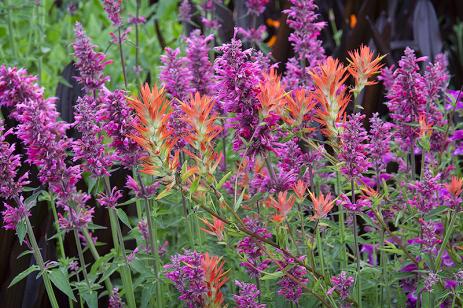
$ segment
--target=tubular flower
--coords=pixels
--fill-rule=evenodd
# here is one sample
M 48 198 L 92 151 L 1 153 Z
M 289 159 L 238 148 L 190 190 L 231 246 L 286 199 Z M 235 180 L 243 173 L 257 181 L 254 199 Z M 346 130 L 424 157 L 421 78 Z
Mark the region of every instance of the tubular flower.
M 333 207 L 335 202 L 336 201 L 332 199 L 330 192 L 325 196 L 322 194 L 317 198 L 313 193 L 309 191 L 309 195 L 313 204 L 313 209 L 314 215 L 309 218 L 313 221 L 321 219 L 325 217 L 326 217 Z
M 315 114 L 315 107 L 317 103 L 312 93 L 306 90 L 301 88 L 302 89 L 297 89 L 290 94 L 286 96 L 285 107 L 287 111 L 287 115 L 281 116 L 283 120 L 289 125 L 293 127 L 302 128 L 303 132 L 311 132 L 315 129 L 308 126 L 312 120 Z
M 97 200 L 99 204 L 107 208 L 115 208 L 117 204 L 119 199 L 122 198 L 122 192 L 115 187 L 113 187 L 112 191 L 108 194 L 103 193 L 98 196 Z
M 0 198 L 7 199 L 18 197 L 21 192 L 23 187 L 29 183 L 28 178 L 28 174 L 27 172 L 16 180 L 18 171 L 21 165 L 21 160 L 20 155 L 14 153 L 16 144 L 10 144 L 4 139 L 13 132 L 11 130 L 4 132 L 2 120 L 0 120 Z
M 171 152 L 175 143 L 171 131 L 168 130 L 167 125 L 171 111 L 170 112 L 171 103 L 165 98 L 164 89 L 158 89 L 156 85 L 151 90 L 146 83 L 141 89 L 141 95 L 140 99 L 134 97 L 129 99 L 129 105 L 136 111 L 136 120 L 134 124 L 137 133 L 129 136 L 147 152 L 147 155 L 141 158 L 143 168 L 141 172 L 152 175 L 161 176 L 171 175 L 176 169 L 178 165 L 178 153 L 177 151 L 172 159 Z
M 284 297 L 288 300 L 297 303 L 302 295 L 303 286 L 307 284 L 309 280 L 307 278 L 307 269 L 303 266 L 297 264 L 293 258 L 287 257 L 285 255 L 285 261 L 278 261 L 278 266 L 282 271 L 284 268 L 284 276 L 276 283 L 279 287 L 278 294 Z M 298 261 L 303 262 L 305 256 L 298 257 Z
M 386 166 L 388 162 L 392 159 L 392 155 L 391 151 L 390 146 L 392 135 L 392 124 L 384 121 L 379 118 L 378 113 L 375 113 L 370 119 L 370 145 L 369 152 L 373 167 L 377 172 L 381 172 L 385 171 Z
M 103 0 L 103 5 L 106 12 L 114 27 L 119 27 L 121 24 L 120 12 L 121 8 L 122 0 Z
M 183 0 L 180 5 L 178 14 L 179 16 L 179 20 L 183 22 L 189 22 L 191 21 L 192 13 L 192 7 L 190 3 L 190 0 Z
M 283 221 L 287 216 L 291 210 L 294 205 L 295 201 L 295 196 L 293 195 L 288 198 L 287 197 L 287 191 L 283 192 L 278 192 L 278 196 L 276 201 L 272 196 L 270 199 L 270 203 L 273 208 L 277 210 L 278 214 L 274 215 L 273 218 L 274 221 L 279 222 Z
M 174 283 L 175 287 L 180 293 L 179 299 L 185 302 L 189 308 L 200 307 L 204 306 L 208 291 L 207 285 L 205 281 L 205 272 L 202 265 L 203 258 L 202 255 L 194 251 L 190 251 L 186 250 L 182 256 L 182 254 L 178 254 L 171 257 L 171 263 L 164 266 L 165 271 L 165 276 Z
M 100 105 L 100 109 L 97 115 L 98 120 L 102 122 L 102 127 L 111 139 L 111 147 L 115 151 L 114 155 L 120 162 L 123 166 L 129 169 L 136 165 L 138 160 L 142 154 L 141 149 L 135 141 L 128 137 L 130 135 L 135 133 L 135 130 L 133 126 L 135 122 L 135 116 L 133 110 L 128 106 L 124 91 L 116 90 L 113 92 L 106 90 L 103 97 Z
M 359 49 L 352 52 L 350 51 L 348 52 L 350 59 L 348 59 L 349 63 L 348 70 L 350 74 L 354 77 L 355 83 L 355 88 L 351 91 L 355 93 L 360 93 L 365 86 L 376 84 L 376 82 L 369 79 L 380 72 L 378 71 L 382 68 L 383 64 L 380 63 L 384 56 L 379 56 L 373 59 L 374 55 L 372 51 L 366 45 L 361 45 Z
M 290 34 L 289 39 L 293 46 L 296 56 L 288 60 L 286 80 L 290 88 L 293 89 L 300 87 L 311 87 L 312 83 L 310 77 L 307 71 L 313 69 L 326 59 L 322 45 L 322 41 L 318 39 L 321 31 L 325 26 L 325 22 L 317 22 L 318 16 L 315 12 L 317 8 L 313 0 L 290 0 L 291 4 L 290 9 L 283 11 L 288 15 L 287 19 L 287 23 L 294 31 Z
M 233 296 L 236 306 L 242 308 L 264 308 L 267 306 L 264 304 L 259 304 L 258 299 L 260 292 L 256 285 L 235 280 L 235 285 L 239 287 L 239 293 Z
M 442 186 L 440 182 L 440 175 L 433 176 L 430 170 L 425 170 L 423 176 L 422 180 L 408 185 L 410 190 L 413 194 L 413 198 L 407 201 L 411 206 L 416 208 L 422 213 L 426 213 L 430 211 L 435 207 L 439 205 L 441 200 L 440 197 L 440 193 Z
M 463 178 L 459 178 L 454 176 L 452 176 L 451 181 L 450 183 L 444 184 L 444 185 L 447 189 L 453 196 L 458 197 L 460 196 L 463 190 L 462 191 L 463 182 Z
M 328 137 L 338 134 L 337 124 L 343 116 L 346 108 L 350 100 L 350 96 L 346 92 L 347 87 L 344 84 L 348 76 L 346 73 L 347 68 L 336 59 L 328 56 L 327 60 L 314 71 L 310 72 L 315 87 L 314 98 L 319 103 L 319 109 L 317 110 L 316 121 L 323 125 L 324 129 L 321 131 Z
M 26 217 L 31 216 L 30 212 L 24 204 L 21 196 L 20 201 L 20 202 L 17 207 L 13 207 L 6 203 L 4 203 L 4 207 L 5 207 L 4 211 L 0 212 L 2 213 L 3 223 L 3 228 L 6 230 L 15 230 L 17 225 L 20 221 Z
M 109 77 L 103 75 L 103 71 L 106 65 L 110 64 L 112 62 L 105 59 L 105 55 L 94 51 L 95 47 L 85 33 L 81 24 L 77 22 L 74 29 L 75 33 L 75 40 L 73 44 L 74 54 L 76 61 L 75 65 L 80 74 L 74 78 L 89 92 L 99 89 L 109 78 Z
M 222 307 L 224 299 L 223 294 L 220 290 L 221 288 L 228 280 L 226 276 L 227 272 L 224 272 L 223 268 L 224 264 L 221 257 L 215 256 L 210 256 L 207 252 L 202 255 L 201 266 L 204 272 L 204 276 L 207 289 L 207 307 Z
M 179 57 L 180 51 L 179 47 L 178 49 L 165 48 L 165 54 L 160 57 L 163 64 L 159 77 L 166 90 L 172 97 L 183 101 L 188 98 L 190 94 L 194 93 L 195 89 L 191 86 L 193 79 L 192 71 L 188 67 L 188 59 L 184 57 Z
M 206 219 L 201 219 L 201 221 L 205 224 L 206 228 L 199 228 L 203 231 L 211 235 L 216 236 L 219 241 L 223 241 L 224 237 L 224 230 L 225 226 L 224 222 L 219 219 L 215 217 L 213 217 L 213 219 L 212 223 L 210 222 Z
M 353 115 L 349 115 L 348 120 L 341 124 L 342 130 L 340 137 L 341 146 L 338 155 L 339 160 L 345 164 L 341 168 L 341 172 L 350 179 L 358 178 L 369 169 L 370 163 L 366 155 L 369 145 L 364 141 L 368 141 L 368 135 L 362 124 L 363 117 L 365 116 L 358 113 Z
M 186 63 L 192 77 L 192 87 L 202 95 L 213 95 L 214 74 L 212 64 L 209 59 L 209 43 L 214 39 L 213 35 L 206 36 L 201 35 L 201 31 L 198 29 L 191 32 L 190 36 L 186 40 L 187 45 L 186 52 Z
M 435 102 L 429 97 L 427 77 L 420 74 L 420 70 L 419 63 L 425 61 L 426 57 L 416 58 L 415 53 L 412 49 L 406 47 L 404 54 L 399 62 L 399 67 L 392 73 L 391 69 L 387 70 L 383 70 L 382 79 L 386 81 L 387 96 L 388 100 L 387 105 L 395 125 L 395 138 L 403 151 L 409 151 L 415 141 L 419 136 L 420 131 L 419 127 L 412 125 L 418 123 L 420 115 L 425 115 L 425 119 L 426 123 L 442 124 L 442 115 Z
M 259 15 L 263 13 L 267 4 L 268 4 L 269 0 L 246 0 L 246 5 L 248 8 L 250 13 L 254 14 L 255 15 Z
M 301 180 L 298 180 L 296 184 L 294 185 L 293 190 L 296 195 L 298 199 L 298 202 L 302 202 L 304 200 L 308 185 L 303 182 L 305 181 Z
M 0 69 L 0 103 L 14 108 L 11 115 L 18 123 L 16 134 L 25 146 L 28 162 L 37 166 L 39 170 L 38 177 L 41 183 L 49 185 L 51 191 L 58 195 L 58 204 L 61 205 L 77 191 L 75 186 L 81 175 L 79 166 L 66 167 L 67 152 L 72 141 L 66 137 L 66 130 L 70 125 L 58 120 L 59 115 L 56 108 L 54 99 L 44 99 L 43 94 L 43 89 L 36 84 L 36 77 L 28 75 L 25 69 L 7 68 L 3 65 Z
M 92 97 L 86 95 L 86 96 L 78 98 L 75 108 L 75 119 L 74 126 L 79 133 L 81 133 L 81 138 L 74 141 L 72 147 L 75 155 L 72 160 L 76 161 L 83 160 L 83 167 L 93 175 L 97 177 L 100 176 L 105 175 L 109 176 L 109 170 L 112 165 L 113 158 L 111 154 L 106 153 L 106 148 L 103 142 L 104 138 L 100 123 L 97 118 L 96 113 L 100 103 Z
M 200 169 L 205 168 L 205 170 L 200 170 L 201 172 L 206 173 L 208 172 L 213 173 L 217 165 L 218 161 L 220 161 L 219 156 L 214 150 L 213 145 L 213 141 L 219 134 L 222 130 L 222 128 L 215 124 L 217 117 L 213 112 L 213 108 L 215 103 L 210 97 L 202 96 L 197 92 L 186 103 L 182 102 L 180 107 L 184 114 L 184 116 L 181 120 L 189 125 L 191 128 L 188 133 L 184 138 L 190 146 L 198 152 L 194 154 L 184 148 L 184 150 L 187 154 L 195 159 L 199 163 Z
M 332 288 L 331 288 L 327 291 L 327 295 L 331 295 L 335 290 L 339 293 L 341 300 L 345 300 L 349 297 L 350 291 L 351 286 L 354 285 L 355 280 L 352 276 L 348 276 L 346 272 L 342 271 L 339 275 L 331 277 L 331 282 Z

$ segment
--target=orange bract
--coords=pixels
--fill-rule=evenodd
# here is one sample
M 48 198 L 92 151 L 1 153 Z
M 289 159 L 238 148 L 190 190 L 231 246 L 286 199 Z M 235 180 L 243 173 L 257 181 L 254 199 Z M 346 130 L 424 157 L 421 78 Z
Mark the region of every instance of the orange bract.
M 182 118 L 182 120 L 190 125 L 192 129 L 185 139 L 193 147 L 203 151 L 209 146 L 214 138 L 222 131 L 221 127 L 215 124 L 217 117 L 212 111 L 215 104 L 211 97 L 205 96 L 201 96 L 198 92 L 193 96 L 191 96 L 189 101 L 185 102 L 181 102 L 181 108 L 185 114 Z M 195 143 L 199 141 L 199 149 L 198 144 Z
M 162 176 L 167 175 L 160 170 L 165 169 L 174 170 L 178 164 L 178 153 L 171 155 L 173 147 L 176 141 L 167 127 L 167 123 L 171 113 L 170 102 L 166 99 L 163 87 L 160 90 L 155 84 L 152 91 L 146 83 L 140 90 L 140 98 L 134 97 L 128 99 L 128 104 L 135 110 L 137 119 L 134 126 L 138 134 L 129 136 L 143 148 L 147 153 L 145 157 L 141 158 L 143 169 L 140 171 L 148 174 Z
M 355 88 L 351 91 L 356 92 L 360 92 L 364 87 L 368 85 L 372 85 L 377 82 L 368 80 L 376 74 L 377 74 L 383 65 L 384 64 L 380 63 L 384 56 L 379 56 L 375 58 L 373 52 L 367 46 L 363 45 L 359 49 L 352 52 L 348 52 L 350 59 L 348 59 L 350 64 L 348 68 L 349 73 L 354 77 L 355 81 Z
M 295 201 L 295 196 L 293 195 L 288 198 L 287 197 L 288 192 L 286 191 L 284 192 L 280 192 L 279 191 L 278 196 L 276 201 L 272 196 L 270 199 L 270 205 L 277 210 L 278 214 L 273 216 L 273 220 L 279 222 L 283 221 L 291 210 L 294 205 Z
M 199 228 L 203 231 L 211 235 L 216 236 L 219 241 L 223 241 L 224 237 L 223 233 L 225 226 L 224 222 L 219 219 L 215 217 L 213 217 L 213 223 L 210 222 L 206 219 L 201 219 L 201 220 L 205 225 L 208 228 Z
M 314 213 L 315 214 L 309 218 L 312 220 L 317 220 L 326 217 L 329 212 L 330 212 L 334 205 L 334 201 L 332 198 L 330 193 L 329 193 L 325 196 L 324 197 L 322 193 L 317 199 L 313 193 L 309 191 L 309 194 L 313 204 Z
M 275 113 L 280 114 L 283 107 L 283 100 L 286 94 L 284 87 L 281 82 L 281 78 L 274 69 L 270 69 L 269 73 L 263 73 L 263 79 L 259 85 L 260 89 L 260 93 L 258 95 L 258 99 L 261 104 L 261 112 L 265 119 L 270 113 Z
M 452 194 L 457 197 L 462 193 L 463 179 L 458 177 L 452 176 L 451 181 L 450 183 L 444 184 L 448 191 Z
M 223 268 L 224 264 L 221 257 L 211 256 L 207 252 L 203 255 L 202 262 L 202 267 L 205 273 L 205 281 L 207 286 L 208 292 L 207 294 L 209 301 L 206 307 L 222 307 L 224 299 L 223 295 L 220 289 L 228 280 L 226 276 L 227 272 L 224 272 Z
M 298 198 L 299 200 L 303 200 L 305 196 L 305 194 L 307 190 L 307 186 L 304 182 L 303 180 L 298 180 L 296 184 L 293 188 L 293 190 Z
M 325 62 L 314 70 L 310 72 L 315 87 L 314 96 L 315 100 L 319 103 L 320 107 L 317 111 L 316 121 L 323 125 L 325 128 L 321 130 L 326 136 L 330 137 L 337 131 L 336 124 L 342 117 L 350 100 L 350 96 L 346 92 L 347 87 L 344 84 L 348 76 L 346 73 L 347 69 L 345 66 L 336 59 L 329 56 Z
M 288 124 L 292 126 L 299 126 L 308 122 L 310 122 L 310 117 L 314 107 L 316 106 L 317 102 L 314 98 L 314 95 L 310 92 L 306 90 L 301 88 L 294 91 L 292 95 L 288 95 L 286 99 L 286 108 L 288 112 L 288 116 L 282 116 L 282 119 Z M 314 129 L 306 128 L 305 127 L 305 131 L 311 131 Z

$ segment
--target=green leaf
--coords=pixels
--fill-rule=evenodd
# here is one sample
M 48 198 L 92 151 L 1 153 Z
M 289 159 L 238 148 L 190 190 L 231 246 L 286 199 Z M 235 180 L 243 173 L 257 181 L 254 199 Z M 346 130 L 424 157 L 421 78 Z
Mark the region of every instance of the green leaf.
M 163 198 L 173 193 L 172 189 L 169 189 L 168 188 L 164 189 L 161 193 L 159 193 L 155 199 L 158 200 Z
M 136 203 L 136 202 L 138 198 L 134 197 L 135 198 L 132 198 L 124 202 L 120 203 L 118 203 L 118 206 L 122 206 Z
M 234 206 L 234 210 L 237 211 L 240 207 L 244 197 L 245 189 L 243 189 L 243 190 Z
M 17 275 L 11 282 L 8 287 L 9 288 L 13 286 L 19 282 L 30 274 L 36 271 L 39 271 L 39 267 L 37 265 L 33 265 L 31 266 L 22 272 Z
M 216 189 L 219 190 L 222 186 L 225 183 L 232 173 L 232 171 L 229 172 L 223 176 L 216 186 Z
M 269 273 L 266 274 L 259 279 L 261 280 L 274 280 L 284 276 L 284 273 L 280 271 L 279 272 Z
M 64 293 L 70 298 L 74 301 L 76 301 L 75 297 L 71 288 L 67 274 L 65 274 L 58 268 L 52 270 L 49 274 L 50 279 L 55 286 Z
M 118 218 L 127 226 L 131 229 L 132 228 L 130 224 L 129 219 L 127 215 L 122 209 L 118 208 L 116 211 Z
M 97 308 L 98 306 L 97 292 L 92 290 L 88 290 L 90 291 L 85 291 L 81 293 L 81 294 L 88 306 L 88 307 L 93 308 Z
M 23 218 L 21 221 L 20 220 L 16 226 L 16 233 L 19 239 L 20 244 L 22 244 L 24 241 L 27 231 L 26 221 Z

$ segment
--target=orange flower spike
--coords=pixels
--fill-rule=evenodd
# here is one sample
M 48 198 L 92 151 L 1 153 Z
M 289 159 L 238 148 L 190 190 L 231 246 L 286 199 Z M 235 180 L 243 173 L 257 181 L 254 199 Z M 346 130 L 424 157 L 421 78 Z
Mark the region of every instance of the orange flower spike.
M 198 150 L 204 151 L 210 147 L 212 142 L 222 130 L 222 127 L 215 124 L 217 116 L 211 112 L 215 103 L 209 96 L 201 96 L 198 92 L 195 95 L 190 97 L 190 100 L 185 103 L 181 101 L 181 109 L 184 111 L 185 115 L 182 120 L 189 124 L 192 128 L 189 135 L 185 138 L 192 146 Z
M 211 235 L 216 236 L 219 241 L 223 241 L 224 237 L 224 232 L 225 224 L 219 219 L 215 217 L 213 217 L 213 223 L 210 222 L 206 219 L 201 219 L 201 220 L 205 225 L 208 228 L 199 228 L 203 231 Z
M 140 159 L 142 163 L 142 172 L 153 175 L 166 175 L 158 173 L 161 167 L 165 167 L 171 170 L 170 151 L 174 141 L 171 137 L 171 133 L 166 126 L 171 113 L 170 106 L 170 102 L 166 99 L 164 89 L 160 89 L 154 84 L 152 91 L 146 83 L 140 90 L 140 97 L 128 98 L 128 104 L 134 109 L 138 120 L 134 127 L 139 134 L 128 136 L 145 149 L 148 155 Z
M 432 133 L 433 127 L 433 125 L 432 124 L 427 122 L 426 117 L 427 116 L 423 113 L 419 115 L 420 136 L 421 137 L 427 136 L 430 137 Z
M 326 217 L 333 207 L 334 205 L 334 201 L 336 200 L 333 200 L 330 193 L 329 193 L 325 196 L 324 197 L 322 193 L 317 199 L 313 193 L 309 191 L 309 193 L 311 200 L 313 204 L 314 211 L 314 215 L 309 218 L 312 220 L 318 220 L 322 218 Z
M 286 218 L 286 217 L 289 213 L 294 205 L 296 200 L 294 196 L 287 197 L 288 192 L 286 191 L 284 192 L 279 192 L 276 200 L 272 197 L 269 199 L 271 200 L 270 204 L 273 208 L 277 210 L 278 214 L 273 216 L 274 221 L 280 222 Z
M 223 268 L 224 264 L 221 257 L 215 256 L 211 256 L 206 252 L 202 258 L 202 267 L 205 273 L 205 280 L 208 290 L 207 294 L 209 301 L 206 307 L 222 307 L 224 299 L 222 292 L 220 290 L 223 285 L 228 281 L 227 275 L 228 271 L 224 272 Z
M 456 197 L 460 196 L 463 190 L 462 188 L 463 184 L 463 178 L 459 178 L 454 176 L 452 176 L 451 181 L 450 183 L 444 184 L 444 185 L 448 191 Z
M 337 133 L 336 123 L 342 118 L 350 100 L 350 96 L 346 92 L 346 87 L 344 83 L 349 75 L 346 74 L 347 68 L 336 59 L 329 57 L 324 63 L 314 70 L 310 72 L 315 87 L 314 96 L 315 100 L 319 103 L 320 107 L 317 111 L 316 119 L 315 120 L 325 127 L 322 131 L 326 136 L 330 137 Z
M 268 73 L 263 73 L 263 79 L 259 85 L 260 89 L 260 93 L 258 95 L 258 99 L 261 104 L 261 112 L 264 118 L 268 116 L 271 113 L 276 113 L 281 115 L 283 104 L 283 98 L 285 97 L 286 93 L 284 89 L 286 87 L 281 82 L 281 76 L 278 75 L 275 69 L 271 69 Z
M 293 186 L 293 190 L 297 197 L 299 202 L 301 202 L 304 200 L 305 194 L 307 190 L 308 185 L 305 184 L 303 180 L 298 180 L 294 187 Z
M 381 61 L 385 56 L 379 56 L 375 58 L 373 52 L 367 46 L 363 45 L 358 48 L 360 49 L 348 52 L 349 56 L 348 60 L 350 64 L 348 68 L 349 73 L 354 77 L 355 81 L 355 88 L 351 91 L 356 93 L 360 93 L 365 86 L 370 85 L 376 84 L 376 82 L 369 79 L 375 75 L 378 74 L 383 65 Z
M 306 90 L 301 88 L 294 91 L 292 95 L 288 95 L 286 99 L 286 108 L 288 111 L 288 116 L 282 116 L 283 120 L 288 124 L 292 126 L 301 126 L 304 122 L 311 121 L 307 117 L 313 110 L 317 103 L 317 102 L 314 98 L 313 94 Z

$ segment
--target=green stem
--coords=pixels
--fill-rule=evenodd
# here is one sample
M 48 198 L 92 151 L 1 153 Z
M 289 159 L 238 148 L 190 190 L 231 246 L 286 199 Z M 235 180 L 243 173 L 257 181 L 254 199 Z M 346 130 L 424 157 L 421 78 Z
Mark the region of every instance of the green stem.
M 50 205 L 52 212 L 54 218 L 57 235 L 59 250 L 60 258 L 63 259 L 65 258 L 65 253 L 63 239 L 59 224 L 59 221 L 56 208 L 56 204 L 53 196 L 51 196 Z
M 118 43 L 120 56 L 121 64 L 123 75 L 124 83 L 126 91 L 128 87 L 127 82 L 127 78 L 125 64 L 124 56 L 123 51 L 121 37 L 121 27 L 119 27 L 118 30 L 118 39 L 119 39 Z
M 93 242 L 93 240 L 90 235 L 88 230 L 86 229 L 87 228 L 83 229 L 83 234 L 85 238 L 90 251 L 95 260 L 95 261 L 99 259 L 101 257 L 100 256 Z M 113 291 L 113 287 L 111 282 L 108 277 L 107 279 L 104 280 L 104 282 L 109 295 L 110 294 L 111 295 Z
M 111 226 L 111 231 L 115 248 L 119 257 L 121 255 L 124 261 L 124 266 L 121 270 L 121 275 L 124 288 L 127 300 L 128 307 L 132 308 L 136 308 L 136 303 L 134 293 L 132 280 L 131 273 L 129 265 L 127 258 L 123 237 L 118 218 L 115 208 L 109 208 L 109 214 Z M 104 178 L 106 194 L 109 196 L 111 193 L 110 181 L 108 176 L 105 176 Z
M 456 213 L 452 213 L 454 214 L 452 215 L 443 240 L 441 244 L 441 248 L 440 249 L 437 257 L 435 263 L 436 272 L 440 269 L 442 256 L 447 245 L 453 233 L 454 228 L 457 215 Z
M 357 301 L 359 305 L 359 307 L 362 307 L 361 288 L 360 266 L 360 253 L 359 248 L 358 237 L 357 216 L 355 212 L 352 213 L 353 219 L 353 225 L 354 245 L 354 249 L 356 260 L 356 287 Z M 355 186 L 354 179 L 351 179 L 351 188 L 352 198 L 352 202 L 354 205 L 356 201 L 355 198 Z
M 41 271 L 46 291 L 50 301 L 51 306 L 54 308 L 59 308 L 59 306 L 55 296 L 51 282 L 48 276 L 48 272 L 47 271 L 39 248 L 34 234 L 32 226 L 28 217 L 26 215 L 25 219 L 27 227 L 27 231 L 31 246 L 32 246 L 33 253 L 37 263 Z
M 74 228 L 73 231 L 74 236 L 78 253 L 78 255 L 82 270 L 83 270 L 84 278 L 86 282 L 90 292 L 91 292 L 91 286 L 88 277 L 87 268 L 86 270 L 85 260 L 83 254 L 83 252 L 80 239 L 78 233 L 77 229 Z
M 7 16 L 8 30 L 8 34 L 10 42 L 10 43 L 12 50 L 14 56 L 18 55 L 14 35 L 14 31 L 13 22 L 11 17 L 12 13 L 12 9 L 10 5 L 9 0 L 5 0 L 5 5 L 7 8 Z
M 344 270 L 346 269 L 348 264 L 348 260 L 346 250 L 346 245 L 345 238 L 346 240 L 345 231 L 344 212 L 344 208 L 341 206 L 338 207 L 339 216 L 338 218 L 339 226 L 341 251 L 341 269 Z M 340 182 L 340 175 L 338 170 L 336 173 L 336 183 L 335 187 L 336 191 L 336 195 L 340 195 L 341 191 Z
M 146 207 L 148 226 L 150 232 L 151 246 L 155 261 L 154 265 L 155 276 L 157 280 L 156 287 L 157 297 L 157 301 L 158 307 L 163 307 L 163 296 L 160 275 L 160 260 L 158 247 L 157 242 L 157 234 L 156 225 L 153 223 L 152 219 L 151 206 L 146 199 Z
M 319 256 L 322 275 L 326 277 L 325 272 L 324 260 L 323 247 L 321 239 L 320 229 L 318 224 L 317 223 L 316 234 L 317 245 L 318 247 L 318 252 Z

